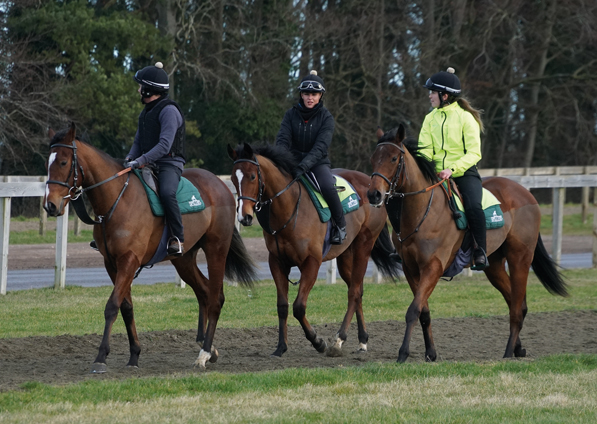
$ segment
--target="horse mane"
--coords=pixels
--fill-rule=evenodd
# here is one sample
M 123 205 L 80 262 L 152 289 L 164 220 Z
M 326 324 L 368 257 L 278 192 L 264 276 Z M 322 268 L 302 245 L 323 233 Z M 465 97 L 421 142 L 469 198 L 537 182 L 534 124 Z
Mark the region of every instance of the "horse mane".
M 418 167 L 428 181 L 432 183 L 438 182 L 439 178 L 436 171 L 434 162 L 430 160 L 419 151 L 423 148 L 418 143 L 418 141 L 411 137 L 408 137 L 403 140 L 403 144 L 414 159 Z M 396 134 L 398 129 L 394 128 L 386 133 L 379 139 L 378 143 L 387 142 L 395 142 Z
M 106 160 L 113 161 L 118 164 L 122 166 L 122 161 L 116 159 L 99 149 L 95 147 L 88 142 L 82 140 L 79 136 L 75 136 L 75 140 L 86 145 L 90 147 L 94 150 Z M 65 136 L 69 132 L 70 128 L 67 129 L 59 130 L 54 135 L 50 141 L 49 148 L 56 144 L 62 143 Z
M 266 145 L 252 146 L 253 152 L 266 158 L 273 162 L 276 167 L 290 175 L 292 175 L 298 164 L 293 154 L 287 149 L 277 145 L 264 144 Z M 244 146 L 239 146 L 236 150 L 238 156 L 243 157 Z

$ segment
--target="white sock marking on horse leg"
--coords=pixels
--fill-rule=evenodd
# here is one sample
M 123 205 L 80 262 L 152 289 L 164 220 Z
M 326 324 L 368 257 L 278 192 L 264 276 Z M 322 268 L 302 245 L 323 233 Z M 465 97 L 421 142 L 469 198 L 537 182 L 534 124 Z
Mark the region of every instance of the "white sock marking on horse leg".
M 237 169 L 236 172 L 236 178 L 237 176 L 239 190 L 238 197 L 242 196 L 242 191 L 241 193 L 242 187 L 241 189 L 242 185 L 243 174 L 241 170 Z M 242 221 L 243 217 L 242 213 L 243 205 L 243 200 L 239 198 L 238 203 L 239 201 L 238 206 L 237 217 L 238 221 Z
M 207 361 L 211 358 L 211 353 L 207 352 L 202 349 L 201 349 L 200 353 L 194 364 L 194 366 L 200 366 L 201 368 L 205 368 L 205 365 Z
M 359 350 L 362 351 L 367 351 L 367 344 L 365 343 L 360 343 L 359 346 Z

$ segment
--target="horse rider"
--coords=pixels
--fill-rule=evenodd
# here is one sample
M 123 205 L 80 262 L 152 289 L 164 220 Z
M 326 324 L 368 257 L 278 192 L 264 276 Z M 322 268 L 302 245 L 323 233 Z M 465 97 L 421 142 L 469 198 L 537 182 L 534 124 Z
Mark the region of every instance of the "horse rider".
M 482 111 L 473 108 L 467 100 L 461 96 L 461 83 L 451 67 L 446 70 L 433 74 L 424 85 L 429 91 L 429 99 L 433 109 L 425 118 L 419 136 L 418 143 L 421 153 L 434 162 L 440 179 L 453 178 L 462 195 L 462 199 L 470 229 L 476 244 L 473 254 L 473 265 L 471 269 L 482 270 L 488 266 L 486 251 L 486 225 L 481 203 L 482 197 L 482 181 L 476 165 L 481 158 L 481 143 L 480 134 L 484 129 L 481 117 Z
M 185 121 L 179 105 L 168 97 L 169 79 L 160 61 L 153 66 L 148 66 L 136 72 L 134 79 L 139 85 L 138 91 L 141 97 L 141 101 L 145 106 L 139 116 L 138 127 L 132 147 L 126 157 L 124 166 L 135 169 L 147 164 L 152 165 L 157 175 L 159 186 L 159 196 L 164 208 L 166 221 L 169 227 L 169 238 L 167 246 L 168 255 L 181 256 L 184 252 L 184 236 L 181 216 L 176 194 L 185 162 L 184 150 L 185 138 Z
M 331 171 L 331 163 L 327 153 L 331 143 L 335 124 L 332 114 L 324 107 L 322 97 L 326 90 L 322 78 L 318 76 L 316 71 L 312 70 L 309 74 L 302 79 L 298 87 L 300 98 L 299 102 L 286 111 L 276 138 L 276 145 L 290 150 L 299 164 L 292 175 L 296 178 L 309 171 L 314 174 L 319 184 L 322 196 L 328 204 L 332 217 L 332 228 L 330 238 L 331 244 L 342 244 L 346 236 L 346 223 L 341 203 L 335 185 L 335 180 Z

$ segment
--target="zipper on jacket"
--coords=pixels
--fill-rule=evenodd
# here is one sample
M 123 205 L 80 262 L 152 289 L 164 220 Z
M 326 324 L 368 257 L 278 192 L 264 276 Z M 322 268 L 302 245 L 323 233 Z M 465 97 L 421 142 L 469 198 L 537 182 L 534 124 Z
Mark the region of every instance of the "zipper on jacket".
M 468 153 L 467 152 L 465 140 L 464 133 L 462 136 L 463 150 L 464 154 Z
M 444 117 L 444 122 L 443 120 L 441 129 L 442 139 L 442 150 L 444 150 L 444 156 L 442 162 L 442 170 L 445 169 L 445 159 L 447 155 L 447 152 L 444 148 L 444 125 L 447 119 L 447 117 L 446 113 L 442 111 L 443 112 L 441 112 Z

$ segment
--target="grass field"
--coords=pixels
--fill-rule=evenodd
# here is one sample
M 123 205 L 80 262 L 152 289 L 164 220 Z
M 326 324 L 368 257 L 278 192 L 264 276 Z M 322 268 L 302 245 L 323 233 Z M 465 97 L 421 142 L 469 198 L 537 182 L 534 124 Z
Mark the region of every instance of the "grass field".
M 0 393 L 0 422 L 88 423 L 229 422 L 301 423 L 306 422 L 360 422 L 533 423 L 558 422 L 593 423 L 597 421 L 597 355 L 559 355 L 545 358 L 477 363 L 393 364 L 370 363 L 364 366 L 333 369 L 291 369 L 275 372 L 231 374 L 212 373 L 158 378 L 131 378 L 118 381 L 88 381 L 61 387 L 28 382 L 19 390 Z M 99 332 L 103 325 L 103 308 L 110 288 L 75 288 L 57 292 L 51 289 L 11 292 L 0 298 L 0 338 Z M 196 302 L 189 289 L 179 289 L 170 283 L 151 286 L 133 286 L 133 294 L 139 331 L 189 328 L 189 322 L 196 322 Z M 504 315 L 507 311 L 503 300 L 481 275 L 439 283 L 430 301 L 434 318 Z M 272 282 L 263 282 L 249 292 L 241 287 L 226 287 L 226 302 L 218 327 L 276 326 L 275 293 Z M 534 278 L 529 281 L 528 296 L 532 312 L 583 309 L 597 309 L 596 270 L 565 271 L 570 284 L 571 297 L 562 298 L 550 296 Z M 412 296 L 405 283 L 367 284 L 365 294 L 368 321 L 401 319 Z M 346 289 L 343 284 L 327 285 L 320 282 L 315 286 L 309 299 L 309 313 L 313 324 L 333 321 L 343 314 L 346 304 Z M 124 332 L 124 326 L 119 318 L 113 331 Z M 292 286 L 290 296 L 294 297 L 297 289 Z

